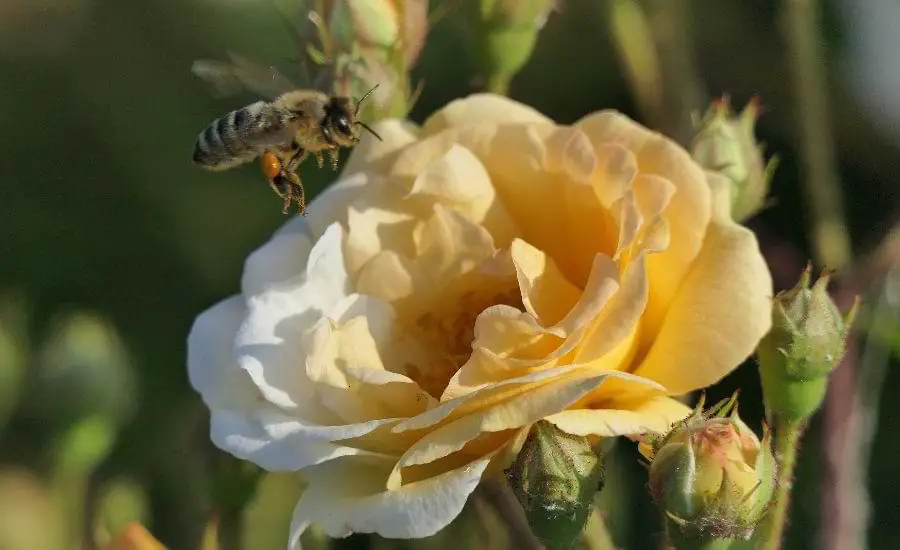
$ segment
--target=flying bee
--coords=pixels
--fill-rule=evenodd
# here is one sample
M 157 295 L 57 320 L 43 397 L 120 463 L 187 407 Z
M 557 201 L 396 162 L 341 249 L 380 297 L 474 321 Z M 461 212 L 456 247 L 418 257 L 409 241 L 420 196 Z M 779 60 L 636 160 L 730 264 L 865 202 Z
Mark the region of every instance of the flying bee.
M 262 170 L 272 189 L 284 202 L 283 213 L 287 214 L 291 204 L 296 201 L 300 214 L 306 215 L 305 192 L 297 171 L 301 163 L 311 154 L 315 156 L 320 169 L 324 166 L 326 152 L 330 158 L 332 169 L 337 170 L 340 147 L 352 148 L 359 143 L 363 128 L 380 140 L 380 136 L 359 119 L 360 104 L 376 89 L 377 84 L 358 100 L 327 94 L 315 89 L 295 89 L 275 95 L 274 89 L 294 88 L 290 82 L 272 69 L 260 69 L 244 59 L 232 55 L 233 64 L 202 60 L 195 62 L 192 72 L 216 85 L 220 92 L 243 87 L 269 97 L 275 96 L 273 101 L 259 101 L 228 113 L 212 122 L 198 135 L 193 154 L 193 163 L 211 171 L 223 171 L 259 158 Z

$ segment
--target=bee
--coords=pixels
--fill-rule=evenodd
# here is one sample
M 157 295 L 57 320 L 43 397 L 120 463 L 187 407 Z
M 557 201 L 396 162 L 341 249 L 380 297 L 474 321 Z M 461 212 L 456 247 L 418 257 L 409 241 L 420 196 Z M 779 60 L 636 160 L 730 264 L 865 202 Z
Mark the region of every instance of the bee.
M 296 202 L 301 215 L 306 215 L 305 190 L 297 172 L 301 163 L 312 153 L 320 169 L 325 165 L 324 153 L 329 155 L 333 171 L 338 168 L 340 147 L 352 148 L 360 142 L 362 129 L 381 140 L 380 136 L 359 118 L 360 105 L 378 86 L 371 88 L 359 100 L 338 96 L 332 96 L 316 89 L 297 89 L 272 68 L 260 69 L 247 60 L 232 55 L 233 64 L 201 60 L 194 63 L 193 72 L 214 84 L 222 94 L 242 86 L 274 100 L 261 100 L 232 111 L 213 121 L 198 135 L 193 154 L 193 164 L 213 172 L 227 170 L 259 158 L 261 169 L 271 188 L 284 201 L 282 213 L 287 214 L 292 203 Z M 275 95 L 273 89 L 295 88 Z

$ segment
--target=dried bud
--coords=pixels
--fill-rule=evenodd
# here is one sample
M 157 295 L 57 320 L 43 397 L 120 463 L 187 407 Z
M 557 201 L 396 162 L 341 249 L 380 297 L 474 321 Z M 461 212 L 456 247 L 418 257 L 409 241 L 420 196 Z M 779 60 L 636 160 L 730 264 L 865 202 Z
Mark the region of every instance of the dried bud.
M 668 518 L 670 539 L 679 550 L 716 547 L 715 541 L 721 541 L 722 548 L 735 539 L 747 540 L 768 509 L 775 487 L 775 463 L 771 448 L 770 432 L 765 425 L 762 443 L 738 417 L 736 395 L 703 413 L 703 399 L 689 417 L 676 425 L 667 435 L 649 437 L 641 446 L 641 453 L 650 460 L 650 489 L 654 500 Z
M 805 422 L 820 406 L 827 390 L 828 376 L 844 356 L 846 337 L 858 309 L 858 300 L 846 316 L 842 316 L 827 292 L 829 276 L 822 276 L 810 288 L 811 268 L 807 268 L 794 288 L 779 293 L 775 298 L 773 306 L 773 327 L 760 343 L 758 351 L 761 378 L 768 412 L 786 422 Z
M 759 113 L 759 102 L 754 99 L 747 105 L 742 113 L 736 116 L 732 111 L 727 99 L 723 98 L 713 103 L 701 121 L 699 131 L 694 140 L 692 151 L 693 158 L 706 169 L 717 172 L 728 178 L 732 185 L 732 217 L 740 223 L 756 214 L 764 205 L 774 171 L 778 160 L 774 158 L 765 163 L 761 146 L 756 141 L 754 129 Z
M 525 64 L 532 54 L 539 32 L 542 28 L 550 12 L 556 5 L 556 0 L 479 0 L 466 2 L 468 27 L 474 52 L 481 72 L 488 78 L 488 90 L 498 93 L 505 93 L 512 78 Z
M 571 435 L 560 430 L 550 422 L 542 421 L 534 425 L 525 443 L 509 473 L 510 483 L 525 512 L 534 534 L 542 540 L 548 549 L 569 548 L 580 534 L 590 513 L 595 493 L 599 490 L 603 477 L 602 462 L 593 450 L 585 437 Z

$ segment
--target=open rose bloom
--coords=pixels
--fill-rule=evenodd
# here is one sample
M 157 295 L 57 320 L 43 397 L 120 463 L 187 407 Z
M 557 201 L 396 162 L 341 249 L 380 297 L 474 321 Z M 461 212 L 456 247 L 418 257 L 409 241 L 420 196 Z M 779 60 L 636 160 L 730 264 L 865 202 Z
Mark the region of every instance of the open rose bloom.
M 189 337 L 189 377 L 211 411 L 211 438 L 220 448 L 272 471 L 299 471 L 308 485 L 293 514 L 292 544 L 311 522 L 335 538 L 359 532 L 402 538 L 430 536 L 455 518 L 481 479 L 508 468 L 531 425 L 542 418 L 571 434 L 607 437 L 665 431 L 692 411 L 671 397 L 714 384 L 748 357 L 770 326 L 772 281 L 752 233 L 730 220 L 728 185 L 702 170 L 680 146 L 615 112 L 597 112 L 570 126 L 559 125 L 526 106 L 492 95 L 475 95 L 449 104 L 419 127 L 389 119 L 374 126 L 385 141 L 367 139 L 355 149 L 340 179 L 310 205 L 308 218 L 294 218 L 246 260 L 241 293 L 200 314 Z

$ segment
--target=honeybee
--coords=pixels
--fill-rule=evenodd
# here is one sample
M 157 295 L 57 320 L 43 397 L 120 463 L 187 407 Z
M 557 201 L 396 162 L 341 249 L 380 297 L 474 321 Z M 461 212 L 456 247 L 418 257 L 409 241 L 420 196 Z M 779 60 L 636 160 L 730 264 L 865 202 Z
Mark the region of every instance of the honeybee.
M 363 128 L 381 141 L 378 134 L 358 118 L 360 105 L 378 86 L 373 87 L 358 100 L 339 96 L 331 96 L 316 89 L 300 89 L 279 93 L 273 91 L 295 87 L 273 69 L 260 69 L 247 60 L 232 56 L 233 64 L 201 60 L 195 62 L 192 72 L 215 85 L 221 93 L 244 87 L 268 97 L 275 96 L 273 101 L 258 101 L 228 113 L 212 122 L 198 135 L 193 154 L 193 163 L 206 170 L 223 171 L 259 158 L 262 170 L 272 189 L 284 202 L 282 213 L 287 214 L 292 203 L 296 201 L 300 214 L 306 216 L 305 190 L 297 172 L 301 163 L 311 154 L 315 156 L 320 169 L 325 165 L 324 153 L 329 155 L 333 171 L 337 169 L 340 147 L 353 147 L 359 143 Z

